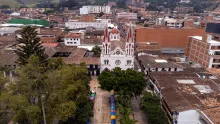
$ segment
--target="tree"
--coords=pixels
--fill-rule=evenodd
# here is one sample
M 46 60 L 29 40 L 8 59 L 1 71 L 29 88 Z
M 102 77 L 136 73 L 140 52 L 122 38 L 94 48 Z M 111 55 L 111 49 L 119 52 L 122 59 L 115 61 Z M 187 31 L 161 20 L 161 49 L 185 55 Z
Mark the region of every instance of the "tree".
M 151 93 L 147 92 L 144 92 L 141 99 L 141 108 L 145 113 L 148 117 L 148 120 L 150 124 L 168 124 L 168 120 L 165 113 L 161 108 L 160 106 L 160 102 L 159 98 L 155 95 Z
M 100 57 L 101 53 L 101 48 L 100 47 L 96 45 L 96 46 L 92 48 L 92 52 L 94 52 L 94 56 L 96 57 Z
M 10 85 L 4 93 L 0 95 L 1 110 L 5 112 L 9 112 L 12 117 L 12 121 L 24 124 L 37 124 L 45 122 L 52 123 L 56 120 L 60 120 L 66 123 L 70 119 L 77 123 L 84 123 L 94 114 L 92 113 L 93 103 L 88 99 L 89 93 L 89 86 L 88 88 L 89 79 L 87 75 L 87 70 L 83 64 L 79 66 L 73 65 L 67 65 L 63 63 L 61 58 L 49 60 L 47 65 L 41 64 L 39 58 L 36 56 L 31 56 L 25 65 L 21 69 L 17 71 L 18 75 L 18 80 L 10 84 Z
M 117 67 L 111 71 L 103 71 L 99 77 L 98 78 L 99 82 L 101 86 L 100 87 L 101 89 L 109 91 L 113 90 L 117 93 L 121 92 L 123 94 L 128 95 L 132 97 L 135 95 L 136 96 L 140 95 L 146 86 L 145 76 L 144 73 L 140 72 L 136 72 L 135 70 L 130 69 L 124 70 L 120 70 L 122 69 Z
M 7 9 L 11 7 L 8 5 L 2 5 L 1 4 L 0 9 Z
M 16 50 L 16 54 L 17 54 L 19 58 L 18 57 L 17 63 L 20 65 L 24 65 L 28 63 L 28 60 L 30 56 L 34 55 L 38 57 L 40 63 L 46 63 L 48 59 L 48 56 L 44 53 L 44 49 L 41 45 L 40 40 L 41 39 L 37 36 L 38 34 L 34 27 L 28 26 L 24 28 L 21 33 L 21 38 L 18 39 L 19 44 L 19 48 Z
M 104 12 L 100 12 L 98 16 L 101 17 L 104 15 Z

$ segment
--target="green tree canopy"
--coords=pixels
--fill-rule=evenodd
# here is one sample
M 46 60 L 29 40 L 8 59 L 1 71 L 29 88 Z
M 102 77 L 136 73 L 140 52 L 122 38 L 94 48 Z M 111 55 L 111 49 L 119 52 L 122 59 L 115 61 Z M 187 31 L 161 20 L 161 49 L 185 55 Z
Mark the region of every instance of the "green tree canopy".
M 100 47 L 96 45 L 96 46 L 92 48 L 92 52 L 94 52 L 94 56 L 96 57 L 100 57 L 101 53 L 101 48 Z
M 87 70 L 84 65 L 80 66 L 72 65 L 68 65 L 64 64 L 60 58 L 54 59 L 49 60 L 48 65 L 40 64 L 40 59 L 36 56 L 31 56 L 25 65 L 21 69 L 17 71 L 18 75 L 18 79 L 14 82 L 10 84 L 6 91 L 0 95 L 1 110 L 10 112 L 13 121 L 24 124 L 37 124 L 42 123 L 45 117 L 46 122 L 50 124 L 55 120 L 61 120 L 64 122 L 72 120 L 78 124 L 87 122 L 86 121 L 93 115 L 92 111 L 93 107 L 93 103 L 89 99 L 89 86 L 88 88 L 89 79 L 87 75 Z
M 131 96 L 136 95 L 136 96 L 140 95 L 146 86 L 145 76 L 144 73 L 140 72 L 136 72 L 135 70 L 130 69 L 126 70 L 122 70 L 122 69 L 117 67 L 111 71 L 103 71 L 99 77 L 98 78 L 99 82 L 101 86 L 100 87 L 101 89 L 109 91 L 114 90 L 115 90 L 117 94 L 117 92 L 122 92 L 122 94 L 125 94 Z
M 161 109 L 160 105 L 160 101 L 158 97 L 157 96 L 153 94 L 148 92 L 144 92 L 141 99 L 141 107 L 142 109 L 148 117 L 149 124 L 168 124 L 168 118 L 166 116 L 165 112 Z
M 21 33 L 21 38 L 18 39 L 19 44 L 19 48 L 16 51 L 16 53 L 19 57 L 17 61 L 17 62 L 19 65 L 23 65 L 27 64 L 29 57 L 33 55 L 37 56 L 39 58 L 39 62 L 42 63 L 43 63 L 47 62 L 48 56 L 44 53 L 44 49 L 41 45 L 40 38 L 37 36 L 38 34 L 34 27 L 28 26 L 24 28 Z

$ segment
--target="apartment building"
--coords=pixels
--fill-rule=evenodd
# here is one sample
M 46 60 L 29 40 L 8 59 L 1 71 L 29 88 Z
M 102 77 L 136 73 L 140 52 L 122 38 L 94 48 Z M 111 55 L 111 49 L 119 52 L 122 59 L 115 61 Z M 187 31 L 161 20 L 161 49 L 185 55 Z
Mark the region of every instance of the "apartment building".
M 133 13 L 121 12 L 122 13 L 117 13 L 117 18 L 119 19 L 123 19 L 136 20 L 137 18 L 137 13 Z
M 143 43 L 148 44 L 152 47 L 156 45 L 154 45 L 155 43 L 158 47 L 159 45 L 161 49 L 168 49 L 168 47 L 171 51 L 175 49 L 175 50 L 179 50 L 183 49 L 183 51 L 186 47 L 188 42 L 188 37 L 191 36 L 201 36 L 205 34 L 205 30 L 204 29 L 194 28 L 170 28 L 160 27 L 156 27 L 154 28 L 142 28 L 136 29 L 136 39 L 137 43 Z
M 88 10 L 88 14 L 98 14 L 102 12 L 106 14 L 111 14 L 111 7 L 109 6 L 84 6 L 81 8 L 80 9 L 82 13 Z
M 82 15 L 80 19 L 81 21 L 82 22 L 94 22 L 95 20 L 94 16 L 92 15 L 83 15 L 83 17 Z
M 173 18 L 169 18 L 168 17 L 164 18 L 157 18 L 156 21 L 156 25 L 163 25 L 167 26 L 171 28 L 182 28 L 184 25 L 184 21 L 182 20 L 178 20 Z
M 76 46 L 80 45 L 81 35 L 80 34 L 71 33 L 67 34 L 64 38 L 64 44 L 67 46 Z
M 85 28 L 89 27 L 93 27 L 97 29 L 104 29 L 104 28 L 106 25 L 106 23 L 100 22 L 66 22 L 65 24 L 65 28 L 66 27 L 70 29 Z
M 200 64 L 206 68 L 220 68 L 220 32 L 219 27 L 220 29 L 220 24 L 218 23 L 208 23 L 207 26 L 206 31 L 206 35 L 202 36 L 193 36 L 189 37 L 189 40 L 185 55 L 189 58 L 188 59 L 192 61 Z

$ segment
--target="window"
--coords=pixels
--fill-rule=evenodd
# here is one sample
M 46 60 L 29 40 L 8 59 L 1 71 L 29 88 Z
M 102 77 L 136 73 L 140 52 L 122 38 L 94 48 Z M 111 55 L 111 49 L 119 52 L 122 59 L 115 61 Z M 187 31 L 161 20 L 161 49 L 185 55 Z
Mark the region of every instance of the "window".
M 132 64 L 132 60 L 127 60 L 127 65 L 131 65 Z
M 71 38 L 70 40 L 72 40 Z
M 75 38 L 74 40 L 76 40 Z
M 114 36 L 114 39 L 116 39 L 116 36 Z
M 73 43 L 76 44 L 76 42 Z

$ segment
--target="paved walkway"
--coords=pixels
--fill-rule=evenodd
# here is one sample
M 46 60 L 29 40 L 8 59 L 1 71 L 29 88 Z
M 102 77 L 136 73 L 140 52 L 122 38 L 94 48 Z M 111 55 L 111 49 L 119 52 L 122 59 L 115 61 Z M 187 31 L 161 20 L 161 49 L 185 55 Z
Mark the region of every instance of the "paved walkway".
M 148 122 L 146 116 L 142 110 L 141 112 L 140 105 L 140 98 L 136 98 L 138 99 L 133 99 L 132 102 L 133 106 L 132 107 L 134 116 L 134 120 L 137 122 L 134 124 L 148 124 Z
M 96 92 L 94 107 L 94 116 L 91 120 L 91 124 L 110 124 L 110 107 L 108 101 L 109 103 L 109 99 L 108 99 L 110 95 L 108 92 L 102 91 L 98 88 L 99 86 L 98 81 L 96 77 L 92 77 L 92 80 L 90 82 L 90 88 L 91 90 L 95 90 Z

